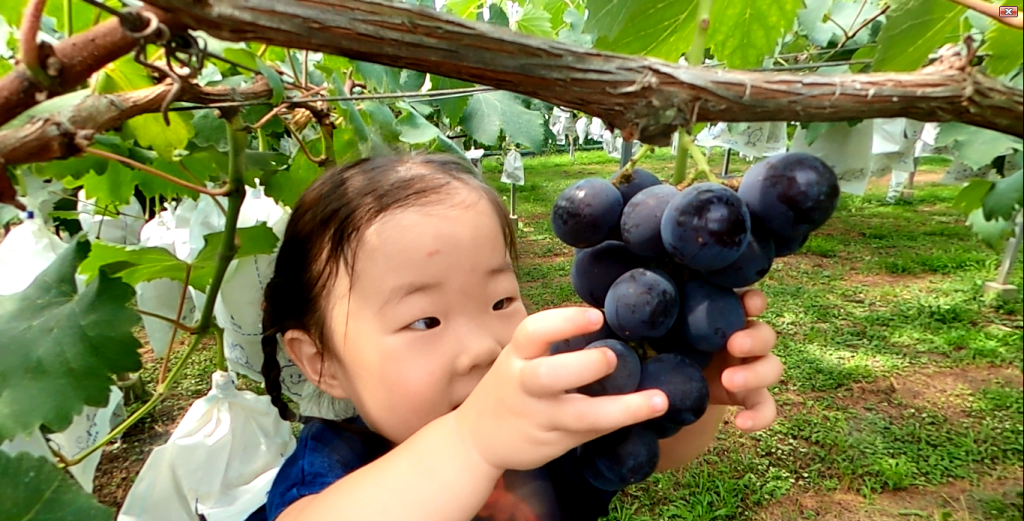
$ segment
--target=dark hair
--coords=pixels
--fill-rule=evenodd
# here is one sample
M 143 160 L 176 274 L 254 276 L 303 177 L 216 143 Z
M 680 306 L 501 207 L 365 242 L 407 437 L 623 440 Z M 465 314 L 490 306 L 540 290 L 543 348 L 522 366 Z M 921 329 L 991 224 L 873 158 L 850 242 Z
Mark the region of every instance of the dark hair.
M 506 246 L 513 263 L 517 263 L 515 232 L 502 199 L 493 189 L 478 179 L 476 169 L 465 160 L 445 154 L 404 154 L 391 156 L 366 158 L 327 170 L 308 187 L 294 206 L 278 251 L 273 275 L 264 292 L 262 349 L 264 357 L 261 369 L 267 393 L 285 421 L 295 421 L 299 418 L 283 400 L 280 380 L 281 367 L 277 358 L 278 344 L 277 335 L 292 329 L 307 331 L 322 354 L 328 343 L 326 335 L 326 293 L 336 278 L 339 261 L 343 261 L 348 276 L 352 278 L 357 245 L 366 229 L 390 211 L 415 205 L 433 199 L 435 204 L 444 204 L 443 196 L 454 184 L 477 190 L 488 200 L 501 224 Z

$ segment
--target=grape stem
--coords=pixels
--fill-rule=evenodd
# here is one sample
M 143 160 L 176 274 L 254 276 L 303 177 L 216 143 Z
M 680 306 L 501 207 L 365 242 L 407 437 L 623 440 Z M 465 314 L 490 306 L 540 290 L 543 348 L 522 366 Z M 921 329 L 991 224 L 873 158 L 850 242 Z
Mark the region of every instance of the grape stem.
M 691 44 L 685 55 L 687 64 L 692 67 L 698 67 L 703 65 L 706 45 L 706 40 L 709 27 L 712 4 L 712 0 L 698 0 L 696 20 L 697 24 Z M 687 128 L 679 127 L 677 132 L 678 140 L 674 173 L 671 179 L 671 184 L 677 185 L 687 180 L 687 168 L 689 148 L 682 146 L 684 142 L 689 141 L 692 145 L 692 139 Z M 710 170 L 706 169 L 706 173 L 710 174 Z M 704 163 L 705 167 L 707 163 L 705 159 Z
M 632 179 L 632 174 L 633 170 L 641 158 L 654 149 L 654 147 L 650 145 L 644 144 L 636 154 L 629 160 L 623 168 L 618 171 L 611 181 L 615 186 L 619 186 L 621 184 L 630 182 Z
M 130 427 L 151 411 L 168 395 L 191 356 L 208 335 L 217 333 L 213 317 L 215 305 L 227 270 L 238 250 L 236 231 L 240 210 L 246 194 L 246 188 L 244 182 L 244 158 L 248 137 L 244 130 L 245 125 L 236 110 L 227 115 L 228 123 L 229 157 L 227 194 L 228 205 L 223 237 L 218 249 L 217 260 L 207 293 L 208 297 L 205 302 L 194 334 L 189 345 L 163 383 L 157 385 L 156 391 L 146 403 L 106 436 L 88 449 L 56 466 L 61 469 L 77 465 L 125 432 Z M 218 355 L 219 360 L 224 358 L 223 349 Z M 224 343 L 218 341 L 219 347 Z
M 719 179 L 712 172 L 708 162 L 704 154 L 689 134 L 681 132 L 679 138 L 679 142 L 677 151 L 684 150 L 690 155 L 692 155 L 697 167 L 697 171 L 703 174 L 708 181 L 719 182 Z

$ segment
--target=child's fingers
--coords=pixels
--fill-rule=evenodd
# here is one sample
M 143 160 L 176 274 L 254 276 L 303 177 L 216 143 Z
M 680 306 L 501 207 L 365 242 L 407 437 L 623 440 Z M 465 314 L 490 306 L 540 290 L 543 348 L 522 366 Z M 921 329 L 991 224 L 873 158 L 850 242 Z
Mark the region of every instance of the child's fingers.
M 763 292 L 757 289 L 750 289 L 741 293 L 741 298 L 745 310 L 748 317 L 756 317 L 764 313 L 767 307 L 767 297 Z
M 776 402 L 767 389 L 761 389 L 750 393 L 745 397 L 744 404 L 745 409 L 737 414 L 734 421 L 736 427 L 745 432 L 753 432 L 765 429 L 772 425 L 777 417 L 777 409 Z
M 520 374 L 522 388 L 527 394 L 537 397 L 542 397 L 563 393 L 568 390 L 583 386 L 611 373 L 616 368 L 617 358 L 613 352 L 605 347 L 560 354 L 554 356 L 540 357 L 529 361 L 524 365 Z
M 777 340 L 777 334 L 770 326 L 763 322 L 750 320 L 746 328 L 731 335 L 727 342 L 727 349 L 729 353 L 738 358 L 744 358 L 764 356 L 770 353 Z
M 566 307 L 541 311 L 527 317 L 517 328 L 509 345 L 509 349 L 518 357 L 526 359 L 531 359 L 548 354 L 552 343 L 598 330 L 604 319 L 602 312 L 598 309 L 581 307 Z
M 773 354 L 769 354 L 747 363 L 730 367 L 722 372 L 722 386 L 731 393 L 740 393 L 760 389 L 764 389 L 779 382 L 783 373 L 784 368 L 780 359 Z
M 588 397 L 581 395 L 567 395 L 559 401 L 559 405 L 553 417 L 554 427 L 575 432 L 610 432 L 617 429 L 663 415 L 669 404 L 666 396 L 661 390 L 653 389 L 644 391 L 622 395 L 595 397 Z

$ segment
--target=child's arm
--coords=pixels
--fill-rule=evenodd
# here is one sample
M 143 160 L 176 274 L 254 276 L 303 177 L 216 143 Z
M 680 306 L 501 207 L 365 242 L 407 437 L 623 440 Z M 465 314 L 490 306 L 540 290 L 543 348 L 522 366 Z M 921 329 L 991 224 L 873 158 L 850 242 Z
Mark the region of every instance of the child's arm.
M 502 472 L 481 459 L 471 444 L 460 435 L 453 414 L 448 414 L 432 422 L 382 457 L 343 478 L 318 494 L 307 496 L 293 503 L 278 517 L 278 521 L 323 520 L 329 519 L 380 520 L 416 519 L 425 521 L 462 519 L 471 520 L 486 500 Z
M 681 467 L 691 462 L 706 450 L 714 440 L 724 419 L 727 406 L 739 406 L 745 409 L 736 415 L 735 425 L 745 432 L 753 432 L 767 428 L 774 422 L 777 413 L 775 402 L 767 388 L 780 380 L 783 369 L 781 361 L 771 352 L 776 342 L 776 334 L 766 323 L 748 320 L 748 327 L 730 337 L 725 351 L 717 354 L 704 372 L 709 384 L 710 397 L 708 410 L 697 422 L 684 428 L 675 436 L 661 441 L 658 471 Z M 764 312 L 767 303 L 765 295 L 756 289 L 742 294 L 744 306 L 749 317 L 755 317 Z

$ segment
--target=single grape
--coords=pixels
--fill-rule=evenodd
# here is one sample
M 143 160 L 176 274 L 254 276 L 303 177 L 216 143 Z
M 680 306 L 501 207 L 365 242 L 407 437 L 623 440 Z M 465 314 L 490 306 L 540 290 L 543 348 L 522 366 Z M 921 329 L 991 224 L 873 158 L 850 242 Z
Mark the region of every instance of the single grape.
M 622 196 L 624 205 L 628 203 L 635 195 L 649 187 L 662 184 L 659 178 L 647 170 L 640 168 L 634 168 L 630 182 L 619 185 L 618 189 Z
M 715 353 L 711 353 L 698 350 L 692 347 L 686 340 L 684 332 L 682 316 L 680 315 L 667 333 L 660 337 L 648 340 L 647 343 L 653 351 L 659 354 L 675 353 L 683 356 L 687 358 L 703 369 L 709 365 Z
M 682 191 L 668 204 L 661 222 L 661 236 L 666 250 L 675 261 L 700 271 L 720 269 L 737 259 L 749 241 L 750 217 L 746 207 L 735 192 L 724 186 L 713 183 L 698 183 Z
M 746 314 L 740 297 L 733 290 L 717 286 L 701 278 L 693 278 L 685 283 L 683 287 L 678 321 L 682 323 L 683 333 L 686 342 L 695 349 L 713 353 L 725 348 L 729 337 L 746 326 Z
M 824 161 L 811 154 L 799 152 L 791 152 L 771 156 L 752 165 L 743 176 L 737 192 L 749 209 L 750 214 L 765 223 L 774 241 L 778 237 L 796 238 L 805 236 L 822 226 L 831 216 L 837 207 L 840 191 L 836 174 Z M 776 240 L 776 249 L 780 249 Z
M 633 392 L 638 384 L 640 376 L 640 362 L 639 358 L 629 345 L 619 340 L 606 339 L 596 341 L 588 345 L 585 349 L 595 349 L 604 347 L 609 349 L 617 356 L 617 365 L 613 372 L 591 383 L 576 389 L 579 393 L 590 396 L 618 395 Z
M 595 486 L 604 490 L 615 491 L 623 489 L 630 485 L 642 482 L 655 472 L 660 455 L 660 449 L 657 436 L 649 430 L 639 425 L 631 425 L 584 443 L 577 451 L 582 474 Z
M 809 234 L 797 237 L 789 237 L 777 236 L 773 238 L 773 242 L 775 250 L 775 258 L 780 258 L 791 255 L 797 252 L 805 245 L 809 238 Z
M 617 279 L 627 272 L 643 265 L 642 259 L 633 253 L 621 242 L 609 240 L 591 248 L 579 250 L 574 259 L 570 274 L 570 278 L 573 288 L 577 294 L 585 303 L 598 308 L 603 307 L 608 290 Z
M 632 341 L 659 337 L 666 333 L 676 319 L 679 308 L 679 297 L 675 286 L 667 275 L 658 270 L 643 268 L 636 268 L 624 274 L 613 283 L 606 296 L 604 308 L 608 324 L 621 338 Z
M 749 286 L 761 280 L 770 272 L 775 256 L 775 247 L 769 232 L 758 219 L 751 217 L 751 237 L 743 251 L 738 258 L 726 266 L 717 270 L 704 272 L 704 276 L 714 284 L 729 288 L 741 288 Z
M 659 184 L 647 188 L 636 194 L 624 207 L 620 223 L 623 242 L 629 250 L 639 255 L 650 258 L 655 258 L 666 254 L 661 234 L 661 222 L 666 208 L 671 200 L 680 193 L 673 185 Z
M 597 331 L 558 341 L 551 344 L 549 351 L 551 355 L 554 355 L 581 350 L 590 344 L 599 340 L 611 339 L 620 340 L 617 336 L 611 329 L 605 320 Z
M 673 436 L 686 426 L 694 423 L 703 416 L 707 409 L 709 400 L 709 389 L 700 367 L 683 355 L 673 353 L 657 355 L 643 362 L 641 366 L 641 376 L 637 391 L 659 389 L 665 393 L 670 404 L 664 415 L 644 422 L 640 424 L 662 439 Z
M 621 195 L 617 188 L 605 179 L 589 178 L 577 182 L 562 191 L 556 199 L 552 209 L 551 222 L 553 232 L 561 241 L 570 246 L 584 248 L 595 246 L 607 240 L 618 226 L 623 204 Z

